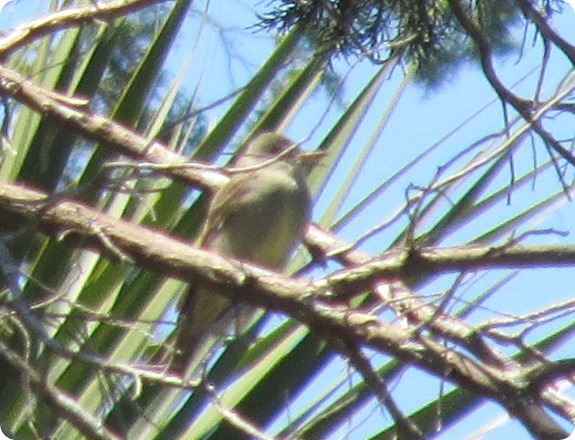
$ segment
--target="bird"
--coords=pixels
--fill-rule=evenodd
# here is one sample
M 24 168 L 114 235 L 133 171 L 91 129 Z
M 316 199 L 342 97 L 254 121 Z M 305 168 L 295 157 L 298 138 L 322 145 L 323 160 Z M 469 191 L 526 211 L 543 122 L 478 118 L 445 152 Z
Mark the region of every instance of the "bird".
M 304 153 L 290 140 L 277 132 L 264 132 L 253 138 L 235 162 L 232 177 L 214 196 L 210 204 L 202 230 L 195 244 L 216 253 L 276 271 L 282 271 L 295 247 L 300 242 L 311 216 L 311 199 L 306 179 L 310 164 L 321 158 L 321 153 Z M 190 285 L 180 302 L 176 333 L 176 340 L 171 365 L 173 371 L 188 376 L 193 375 L 197 378 L 204 373 L 205 365 L 214 349 L 231 330 L 239 335 L 253 318 L 257 308 L 232 302 L 229 298 L 205 287 Z

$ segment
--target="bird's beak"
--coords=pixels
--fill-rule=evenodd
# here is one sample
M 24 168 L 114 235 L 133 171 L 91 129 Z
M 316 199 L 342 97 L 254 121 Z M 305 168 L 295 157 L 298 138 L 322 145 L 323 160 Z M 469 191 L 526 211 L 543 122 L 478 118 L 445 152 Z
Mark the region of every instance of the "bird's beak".
M 297 157 L 300 162 L 305 163 L 312 164 L 318 161 L 327 155 L 326 154 L 326 153 L 322 151 L 313 151 L 309 152 L 305 151 L 303 151 L 299 153 Z

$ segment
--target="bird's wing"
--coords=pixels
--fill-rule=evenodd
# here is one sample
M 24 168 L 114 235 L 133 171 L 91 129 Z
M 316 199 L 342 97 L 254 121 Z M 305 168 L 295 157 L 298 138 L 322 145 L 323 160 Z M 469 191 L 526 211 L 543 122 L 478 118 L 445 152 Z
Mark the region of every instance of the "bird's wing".
M 202 232 L 198 238 L 197 242 L 198 246 L 203 246 L 210 243 L 210 239 L 228 222 L 231 216 L 235 213 L 242 210 L 244 205 L 249 204 L 251 200 L 250 194 L 254 192 L 254 179 L 250 172 L 246 174 L 233 176 L 225 186 L 216 193 L 210 205 L 209 211 Z

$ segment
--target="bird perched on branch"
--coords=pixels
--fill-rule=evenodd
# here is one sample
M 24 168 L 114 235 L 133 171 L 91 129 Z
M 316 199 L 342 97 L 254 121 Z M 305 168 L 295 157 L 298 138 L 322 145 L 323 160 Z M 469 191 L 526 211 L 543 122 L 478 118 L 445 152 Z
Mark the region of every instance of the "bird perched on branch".
M 235 162 L 232 177 L 215 195 L 210 205 L 203 229 L 197 241 L 197 245 L 212 251 L 274 270 L 283 270 L 291 253 L 301 238 L 310 219 L 311 203 L 309 192 L 305 180 L 309 163 L 317 160 L 321 153 L 303 153 L 293 142 L 279 134 L 270 132 L 261 134 L 252 140 Z M 230 332 L 241 333 L 254 315 L 256 308 L 234 303 L 223 295 L 201 286 L 190 286 L 181 303 L 172 369 L 187 376 L 193 369 L 195 375 L 217 345 Z

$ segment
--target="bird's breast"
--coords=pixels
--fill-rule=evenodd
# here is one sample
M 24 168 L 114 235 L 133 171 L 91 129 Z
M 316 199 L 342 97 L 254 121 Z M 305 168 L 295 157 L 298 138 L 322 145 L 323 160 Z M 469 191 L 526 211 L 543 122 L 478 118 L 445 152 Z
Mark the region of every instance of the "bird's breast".
M 310 200 L 306 185 L 294 178 L 287 178 L 282 172 L 277 175 L 262 178 L 254 177 L 252 194 L 246 196 L 251 197 L 250 203 L 239 208 L 230 215 L 220 233 L 212 242 L 210 247 L 217 250 L 225 249 L 227 254 L 267 267 L 275 269 L 282 269 L 290 254 L 302 236 L 310 215 Z

